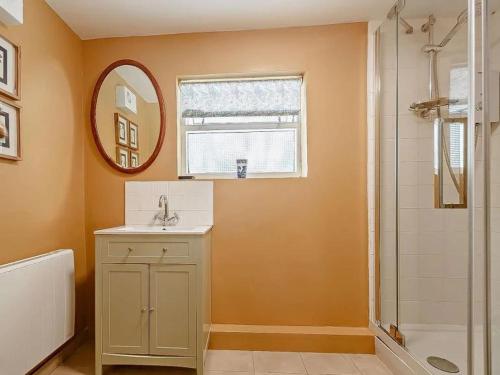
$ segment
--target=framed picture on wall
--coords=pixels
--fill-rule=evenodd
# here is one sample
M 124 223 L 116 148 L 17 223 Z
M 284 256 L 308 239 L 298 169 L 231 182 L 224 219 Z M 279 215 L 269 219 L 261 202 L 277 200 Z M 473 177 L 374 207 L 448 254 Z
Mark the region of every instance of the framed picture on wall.
M 0 100 L 0 158 L 15 160 L 21 160 L 21 145 L 20 122 L 20 107 L 14 104 L 1 99 Z
M 118 113 L 114 113 L 115 123 L 115 134 L 116 144 L 126 146 L 128 146 L 129 142 L 129 136 L 128 123 L 129 123 L 127 119 Z
M 0 35 L 0 92 L 12 99 L 19 100 L 20 82 L 20 48 L 6 38 Z
M 134 123 L 130 122 L 129 123 L 129 147 L 132 149 L 136 150 L 139 148 L 138 131 L 138 125 Z
M 129 150 L 125 148 L 118 146 L 116 148 L 116 161 L 119 166 L 124 168 L 128 168 L 130 167 L 129 158 Z
M 140 163 L 139 157 L 139 153 L 138 152 L 130 151 L 130 167 L 134 168 L 139 167 Z

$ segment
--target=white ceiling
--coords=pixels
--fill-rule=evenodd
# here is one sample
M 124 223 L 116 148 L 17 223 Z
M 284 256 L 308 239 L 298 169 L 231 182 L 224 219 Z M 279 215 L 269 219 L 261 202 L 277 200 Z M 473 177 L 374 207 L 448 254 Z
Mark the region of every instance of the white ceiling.
M 305 26 L 370 20 L 379 18 L 385 15 L 395 0 L 77 0 L 45 0 L 73 30 L 83 39 L 91 39 L 107 37 L 149 35 L 236 30 L 259 29 L 298 26 Z
M 151 82 L 147 75 L 140 69 L 134 66 L 128 65 L 123 65 L 115 68 L 116 73 L 124 80 L 126 81 L 129 86 L 135 90 L 137 94 L 143 98 L 145 102 L 150 103 L 157 103 L 158 101 L 156 93 L 154 87 Z

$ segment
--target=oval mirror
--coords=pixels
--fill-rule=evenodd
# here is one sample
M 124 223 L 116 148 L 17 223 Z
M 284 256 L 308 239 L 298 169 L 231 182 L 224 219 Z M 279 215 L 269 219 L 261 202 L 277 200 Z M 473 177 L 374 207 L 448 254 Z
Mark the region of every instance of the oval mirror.
M 94 89 L 91 107 L 91 120 L 94 139 L 100 152 L 108 164 L 120 171 L 127 173 L 136 173 L 145 169 L 155 160 L 162 146 L 165 130 L 165 118 L 163 98 L 159 86 L 151 72 L 144 65 L 132 60 L 120 60 L 107 67 L 100 76 Z

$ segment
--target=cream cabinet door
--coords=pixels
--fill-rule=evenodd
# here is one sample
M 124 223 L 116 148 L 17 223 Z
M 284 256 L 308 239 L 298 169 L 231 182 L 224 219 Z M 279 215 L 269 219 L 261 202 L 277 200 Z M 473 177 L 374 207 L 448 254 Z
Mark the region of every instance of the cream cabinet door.
M 196 356 L 196 294 L 197 290 L 195 285 L 196 265 L 151 265 L 150 272 L 150 354 L 157 355 L 186 356 Z
M 149 266 L 136 264 L 102 264 L 102 341 L 103 353 L 130 354 L 148 354 L 148 331 L 149 275 Z

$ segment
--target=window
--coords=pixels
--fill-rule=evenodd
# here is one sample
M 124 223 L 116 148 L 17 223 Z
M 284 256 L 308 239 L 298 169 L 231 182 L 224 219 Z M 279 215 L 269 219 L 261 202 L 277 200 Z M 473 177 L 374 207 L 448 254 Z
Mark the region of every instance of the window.
M 305 128 L 303 122 L 303 81 L 301 76 L 288 77 L 239 79 L 195 80 L 180 80 L 178 84 L 179 132 L 179 174 L 210 178 L 236 178 L 236 159 L 248 159 L 247 177 L 298 177 L 306 175 L 305 159 Z
M 464 132 L 467 125 L 461 122 L 453 122 L 449 124 L 449 149 L 450 149 L 449 153 L 450 163 L 452 168 L 460 169 L 460 171 L 464 169 L 465 143 L 464 138 Z
M 469 86 L 468 77 L 468 67 L 463 65 L 458 65 L 451 68 L 450 73 L 449 97 L 452 102 L 449 106 L 449 112 L 450 116 L 459 117 L 467 117 L 468 97 L 468 90 Z

